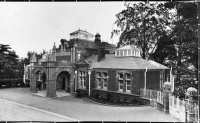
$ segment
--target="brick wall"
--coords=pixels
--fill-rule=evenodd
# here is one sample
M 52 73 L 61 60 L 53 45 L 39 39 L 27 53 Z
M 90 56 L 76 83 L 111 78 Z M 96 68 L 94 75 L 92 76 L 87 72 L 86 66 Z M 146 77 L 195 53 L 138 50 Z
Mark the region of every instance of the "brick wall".
M 137 95 L 141 94 L 140 93 L 140 88 L 144 88 L 144 78 L 145 80 L 144 74 L 145 70 L 132 70 L 131 73 L 131 93 Z M 160 89 L 160 71 L 158 70 L 148 70 L 146 74 L 146 87 L 147 89 L 158 90 Z M 108 73 L 109 78 L 108 79 L 108 85 L 107 90 L 109 91 L 118 92 L 119 88 L 119 82 L 117 76 L 117 72 L 119 71 L 112 69 L 107 69 L 109 70 L 104 69 L 103 71 L 107 71 Z M 98 86 L 97 85 L 95 78 L 95 71 L 99 71 L 97 70 L 95 70 L 91 72 L 91 88 L 94 89 Z M 86 86 L 88 86 L 89 79 L 87 76 L 86 82 Z M 164 73 L 168 74 L 170 72 L 168 71 Z M 124 85 L 124 89 L 126 87 L 125 83 Z M 125 71 L 127 70 L 123 70 L 121 71 Z M 88 87 L 87 88 L 88 90 Z
M 109 75 L 108 82 L 108 88 L 107 89 L 111 91 L 117 91 L 119 87 L 118 86 L 117 82 L 116 81 L 116 70 L 108 70 L 108 77 Z
M 160 71 L 147 71 L 146 76 L 147 76 L 146 81 L 147 85 L 146 83 L 146 88 L 149 89 L 155 90 L 155 89 L 159 90 L 160 88 Z

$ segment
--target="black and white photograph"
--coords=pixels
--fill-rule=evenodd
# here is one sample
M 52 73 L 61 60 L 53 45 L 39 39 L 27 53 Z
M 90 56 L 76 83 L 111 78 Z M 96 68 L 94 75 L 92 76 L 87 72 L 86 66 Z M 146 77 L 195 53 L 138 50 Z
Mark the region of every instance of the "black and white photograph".
M 200 27 L 199 9 L 198 2 L 190 1 L 184 2 L 156 1 L 158 2 L 141 1 L 133 2 L 120 1 L 66 2 L 32 2 L 28 1 L 20 2 L 0 2 L 0 121 L 5 122 L 72 122 L 92 121 L 107 122 L 111 121 L 118 122 L 188 122 L 199 123 L 198 82 L 198 61 L 198 35 L 198 26 Z

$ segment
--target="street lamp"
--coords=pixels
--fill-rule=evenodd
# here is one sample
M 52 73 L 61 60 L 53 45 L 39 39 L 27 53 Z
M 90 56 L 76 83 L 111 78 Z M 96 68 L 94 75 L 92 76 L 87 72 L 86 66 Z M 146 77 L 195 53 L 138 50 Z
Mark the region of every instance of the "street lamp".
M 75 89 L 74 89 L 76 93 L 76 87 L 77 88 L 76 84 L 77 84 L 76 80 L 78 79 L 76 79 L 77 71 L 76 69 L 75 71 L 74 80 L 75 78 L 74 84 L 75 82 L 74 87 Z
M 89 97 L 90 95 L 90 78 L 91 72 L 92 71 L 88 70 L 89 78 Z

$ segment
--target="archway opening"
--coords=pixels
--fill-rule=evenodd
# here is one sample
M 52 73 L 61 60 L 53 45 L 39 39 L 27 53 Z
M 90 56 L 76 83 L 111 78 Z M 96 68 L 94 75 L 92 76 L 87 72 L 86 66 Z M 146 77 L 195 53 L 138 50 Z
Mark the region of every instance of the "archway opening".
M 59 73 L 57 77 L 56 86 L 56 90 L 65 90 L 66 92 L 70 92 L 70 76 L 69 72 L 65 71 L 63 71 Z
M 41 71 L 37 71 L 36 74 L 36 86 L 38 91 L 45 90 L 46 90 L 46 74 L 45 73 Z

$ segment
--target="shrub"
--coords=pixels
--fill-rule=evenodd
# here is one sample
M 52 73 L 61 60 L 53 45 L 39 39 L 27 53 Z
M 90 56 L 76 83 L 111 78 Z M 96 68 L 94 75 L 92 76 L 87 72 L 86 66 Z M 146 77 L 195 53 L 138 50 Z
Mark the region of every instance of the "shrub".
M 137 104 L 138 102 L 138 100 L 134 98 L 133 98 L 131 102 L 133 104 Z
M 95 95 L 96 100 L 97 99 L 99 99 L 99 94 L 97 92 Z
M 76 97 L 81 98 L 82 96 L 80 90 L 76 90 Z
M 111 99 L 111 95 L 108 91 L 106 94 L 106 102 L 109 102 Z

